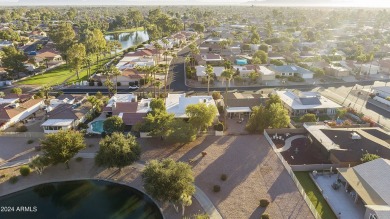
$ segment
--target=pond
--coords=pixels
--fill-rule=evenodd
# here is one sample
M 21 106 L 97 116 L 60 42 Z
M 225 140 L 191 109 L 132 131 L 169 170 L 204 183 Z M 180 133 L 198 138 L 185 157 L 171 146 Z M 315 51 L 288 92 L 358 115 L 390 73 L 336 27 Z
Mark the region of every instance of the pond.
M 122 49 L 126 49 L 139 44 L 148 40 L 149 40 L 149 37 L 147 32 L 145 31 L 134 31 L 136 32 L 122 33 L 117 33 L 105 35 L 105 39 L 110 41 L 117 40 L 121 43 L 122 47 Z
M 162 219 L 163 217 L 157 205 L 145 194 L 133 188 L 124 185 L 98 180 L 80 180 L 72 181 L 43 184 L 1 197 L 0 200 L 2 211 L 0 215 L 2 219 L 17 219 L 21 218 L 36 219 L 57 218 L 76 219 L 83 218 L 106 219 L 112 218 L 119 219 Z

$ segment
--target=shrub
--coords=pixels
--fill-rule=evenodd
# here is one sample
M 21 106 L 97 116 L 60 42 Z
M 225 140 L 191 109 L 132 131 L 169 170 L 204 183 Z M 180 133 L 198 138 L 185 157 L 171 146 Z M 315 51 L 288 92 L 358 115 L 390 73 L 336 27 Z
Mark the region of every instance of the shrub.
M 121 82 L 117 82 L 117 86 L 121 86 Z
M 213 190 L 215 192 L 219 192 L 221 189 L 219 185 L 214 185 Z
M 221 123 L 216 124 L 214 126 L 214 130 L 219 131 L 223 131 L 224 129 L 224 125 Z
M 26 176 L 30 174 L 30 168 L 27 166 L 23 166 L 19 168 L 21 169 L 19 170 L 21 175 L 24 176 Z
M 15 184 L 18 180 L 18 177 L 17 176 L 14 176 L 10 177 L 9 181 L 11 184 Z
M 269 204 L 270 203 L 268 199 L 261 199 L 260 202 L 260 207 L 267 207 Z
M 264 212 L 261 216 L 261 219 L 270 219 L 270 218 L 269 214 L 265 213 Z
M 129 86 L 133 86 L 135 83 L 131 81 L 130 83 L 129 81 Z
M 80 162 L 84 159 L 82 157 L 78 157 L 74 160 L 78 161 L 76 162 Z
M 212 94 L 213 99 L 216 100 L 223 98 L 222 97 L 221 93 L 218 91 L 214 91 Z
M 102 86 L 103 85 L 101 81 L 99 81 L 97 85 L 100 86 Z
M 227 179 L 227 175 L 226 174 L 222 174 L 220 178 L 222 181 L 226 181 Z
M 29 129 L 24 125 L 17 127 L 16 130 L 18 132 L 25 132 Z
M 90 81 L 89 82 L 89 86 L 94 86 L 95 84 L 96 83 L 92 80 Z
M 29 139 L 27 142 L 27 144 L 32 144 L 34 141 L 35 140 Z

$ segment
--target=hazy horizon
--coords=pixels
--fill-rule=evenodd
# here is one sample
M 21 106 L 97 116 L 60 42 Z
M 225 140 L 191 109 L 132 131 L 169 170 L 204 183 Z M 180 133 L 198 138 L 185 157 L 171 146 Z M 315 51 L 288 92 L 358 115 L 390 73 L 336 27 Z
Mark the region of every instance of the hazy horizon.
M 49 0 L 0 0 L 0 5 L 7 6 L 62 6 L 60 5 L 67 6 L 85 6 L 92 5 L 96 6 L 123 5 L 129 6 L 152 5 L 240 5 L 271 6 L 305 6 L 328 7 L 356 7 L 379 8 L 390 8 L 390 1 L 386 0 L 212 0 L 214 1 L 206 0 L 194 0 L 190 2 L 186 0 L 112 0 L 108 1 L 104 0 L 61 0 L 57 1 Z

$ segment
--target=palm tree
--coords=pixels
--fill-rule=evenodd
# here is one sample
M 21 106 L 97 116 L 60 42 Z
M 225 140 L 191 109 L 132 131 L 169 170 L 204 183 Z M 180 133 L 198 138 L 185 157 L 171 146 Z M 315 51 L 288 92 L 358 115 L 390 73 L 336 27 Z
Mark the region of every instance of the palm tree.
M 92 56 L 88 55 L 85 60 L 85 64 L 86 64 L 88 68 L 87 72 L 88 78 L 90 77 L 91 73 L 91 64 L 93 60 Z
M 45 97 L 47 101 L 48 97 L 49 93 L 52 89 L 53 88 L 48 85 L 45 85 L 41 88 L 43 89 L 41 89 L 45 96 Z
M 164 51 L 163 55 L 164 55 L 166 63 L 165 67 L 165 71 L 164 86 L 165 84 L 164 90 L 165 95 L 166 93 L 167 84 L 168 74 L 168 61 L 167 56 L 171 53 L 167 51 Z
M 228 105 L 227 100 L 228 102 L 228 96 L 227 98 L 228 90 L 228 84 L 230 87 L 230 81 L 232 80 L 233 76 L 236 73 L 231 69 L 227 69 L 222 72 L 221 77 L 223 77 L 225 80 L 226 85 L 226 89 L 225 94 L 226 98 L 224 98 L 225 108 L 226 109 Z M 225 120 L 225 124 L 227 127 L 226 118 L 226 112 L 224 115 Z M 229 82 L 227 83 L 226 84 L 226 79 Z
M 207 89 L 208 95 L 210 95 L 209 91 L 210 85 L 210 81 L 211 77 L 215 76 L 214 75 L 214 71 L 213 66 L 209 65 L 207 65 L 205 73 L 206 73 L 207 79 Z
M 150 65 L 149 70 L 153 75 L 153 80 L 154 94 L 154 98 L 156 95 L 156 83 L 155 85 L 156 77 L 156 73 L 157 73 L 159 69 L 158 66 L 151 66 Z
M 162 47 L 159 43 L 155 42 L 154 45 L 155 49 L 156 48 L 158 55 L 158 63 L 160 60 L 160 54 L 161 56 L 160 51 L 162 48 Z
M 112 66 L 110 67 L 111 71 L 111 73 L 114 77 L 115 75 L 115 90 L 117 94 L 117 84 L 118 86 L 117 76 L 121 75 L 122 73 L 119 69 L 114 66 Z
M 154 84 L 156 88 L 157 86 L 158 92 L 158 99 L 160 96 L 160 87 L 162 83 L 160 82 L 162 81 L 155 81 Z

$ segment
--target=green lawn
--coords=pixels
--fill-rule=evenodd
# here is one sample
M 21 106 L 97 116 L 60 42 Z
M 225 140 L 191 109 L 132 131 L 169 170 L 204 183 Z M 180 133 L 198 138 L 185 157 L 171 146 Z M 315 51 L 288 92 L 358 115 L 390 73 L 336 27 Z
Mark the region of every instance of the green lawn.
M 337 219 L 336 215 L 334 213 L 326 201 L 317 187 L 312 180 L 309 175 L 309 172 L 294 172 L 295 175 L 298 179 L 305 191 L 307 195 L 313 204 L 316 208 L 317 211 L 323 219 Z
M 141 31 L 145 29 L 142 27 L 138 27 L 136 28 L 124 29 L 112 31 L 106 32 L 104 33 L 107 34 L 122 33 L 126 33 L 130 32 Z
M 62 84 L 67 78 L 72 77 L 66 82 L 69 83 L 75 82 L 78 81 L 87 80 L 87 69 L 85 69 L 79 73 L 80 79 L 81 80 L 77 80 L 77 75 L 74 75 L 74 72 L 71 72 L 68 67 L 64 64 L 43 74 L 33 76 L 25 80 L 19 82 L 16 84 L 31 85 L 45 85 L 54 86 L 52 85 Z M 112 58 L 108 57 L 104 57 L 103 59 L 99 61 L 99 65 L 101 66 L 108 62 Z M 91 66 L 91 72 L 95 72 L 98 68 L 97 64 L 95 64 Z
M 33 76 L 25 80 L 19 82 L 16 84 L 33 85 L 53 85 L 60 84 L 73 74 L 74 73 L 71 73 L 68 67 L 64 64 L 43 74 L 38 74 L 40 75 Z

